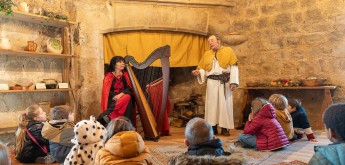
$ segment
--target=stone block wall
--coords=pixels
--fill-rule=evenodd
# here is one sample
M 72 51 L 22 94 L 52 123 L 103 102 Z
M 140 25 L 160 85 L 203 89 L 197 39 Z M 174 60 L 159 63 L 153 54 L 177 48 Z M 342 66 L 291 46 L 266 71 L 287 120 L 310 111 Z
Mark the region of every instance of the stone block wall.
M 303 79 L 309 76 L 313 76 L 321 78 L 327 78 L 327 83 L 342 86 L 345 80 L 343 78 L 344 70 L 342 66 L 344 59 L 344 35 L 345 31 L 344 20 L 345 10 L 344 1 L 336 0 L 331 2 L 322 0 L 321 1 L 299 0 L 267 1 L 238 1 L 237 5 L 231 12 L 231 24 L 229 28 L 233 31 L 236 31 L 249 37 L 247 42 L 239 46 L 233 47 L 238 56 L 240 61 L 239 65 L 242 85 L 248 81 L 268 82 L 280 78 L 289 78 L 295 80 Z M 334 98 L 335 102 L 345 101 L 344 89 L 338 88 L 335 93 Z
M 75 20 L 80 23 L 79 36 L 79 43 L 74 43 L 74 51 L 77 56 L 78 80 L 75 84 L 81 89 L 77 91 L 78 103 L 77 111 L 79 118 L 87 118 L 92 114 L 96 116 L 99 112 L 101 91 L 103 75 L 103 46 L 102 33 L 110 29 L 116 29 L 118 24 L 124 27 L 147 27 L 147 25 L 155 25 L 152 27 L 160 27 L 164 25 L 164 21 L 171 20 L 176 17 L 176 12 L 182 11 L 199 12 L 208 16 L 207 33 L 225 35 L 231 32 L 237 32 L 247 37 L 249 41 L 237 46 L 231 46 L 239 59 L 240 79 L 240 86 L 243 87 L 247 81 L 255 81 L 267 83 L 278 78 L 289 78 L 295 80 L 302 79 L 309 76 L 323 77 L 328 79 L 327 83 L 338 85 L 333 98 L 335 102 L 345 101 L 344 89 L 340 87 L 345 83 L 343 76 L 345 71 L 343 64 L 345 60 L 345 37 L 345 2 L 341 0 L 283 0 L 279 1 L 267 0 L 233 0 L 235 7 L 213 6 L 191 6 L 153 3 L 144 2 L 130 5 L 138 9 L 130 12 L 132 16 L 138 16 L 135 22 L 125 21 L 127 14 L 122 14 L 121 20 L 116 13 L 116 7 L 121 7 L 120 2 L 99 0 L 82 0 L 38 1 L 28 0 L 31 4 L 37 3 L 57 11 L 62 11 L 70 16 L 71 20 Z M 185 81 L 180 81 L 170 88 L 170 94 L 172 99 L 192 93 L 204 93 L 206 86 L 199 86 L 195 78 L 189 75 L 189 70 L 182 73 L 187 77 Z M 42 42 L 46 39 L 40 35 L 50 36 L 50 29 L 37 32 L 37 28 L 20 22 L 18 27 L 13 29 L 15 34 Z M 185 16 L 183 21 L 177 21 L 173 24 L 168 24 L 167 28 L 184 29 L 194 28 L 196 24 L 204 26 L 196 17 Z M 239 114 L 244 90 L 239 89 L 234 94 L 234 103 L 235 119 Z M 50 68 L 55 65 L 48 61 L 38 62 L 42 69 L 50 73 Z M 0 26 L 1 33 L 13 27 L 6 25 L 8 20 L 2 20 Z M 142 14 L 147 7 L 153 8 L 155 14 L 151 12 Z M 30 29 L 25 34 L 19 33 L 19 29 Z M 25 44 L 26 38 L 19 42 L 22 48 Z M 4 66 L 1 61 L 0 72 L 4 72 Z M 19 65 L 24 63 L 9 57 Z M 6 102 L 6 106 L 2 103 L 1 107 L 10 107 Z M 302 97 L 314 98 L 313 96 L 297 96 Z M 7 60 L 1 56 L 0 60 Z

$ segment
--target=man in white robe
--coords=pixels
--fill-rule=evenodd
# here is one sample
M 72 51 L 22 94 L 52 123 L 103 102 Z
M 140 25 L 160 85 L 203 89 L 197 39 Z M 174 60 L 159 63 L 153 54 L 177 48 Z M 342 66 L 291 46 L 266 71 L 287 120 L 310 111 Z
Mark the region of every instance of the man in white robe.
M 233 104 L 232 91 L 236 90 L 238 86 L 239 82 L 239 73 L 237 63 L 237 59 L 230 47 L 221 46 L 221 42 L 219 36 L 211 35 L 208 40 L 211 50 L 207 51 L 202 58 L 196 70 L 191 71 L 193 75 L 197 76 L 199 84 L 207 83 L 205 105 L 205 120 L 213 126 L 214 134 L 218 134 L 217 125 L 219 125 L 222 129 L 221 134 L 229 137 L 229 129 L 234 129 Z

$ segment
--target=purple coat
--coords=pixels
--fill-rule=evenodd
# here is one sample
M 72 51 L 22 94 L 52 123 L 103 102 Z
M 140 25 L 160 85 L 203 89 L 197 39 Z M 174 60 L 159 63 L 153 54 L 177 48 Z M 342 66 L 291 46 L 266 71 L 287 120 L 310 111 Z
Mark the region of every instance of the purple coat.
M 289 144 L 289 142 L 281 126 L 277 120 L 275 119 L 276 115 L 274 108 L 271 104 L 267 104 L 262 107 L 262 108 L 254 117 L 251 121 L 247 121 L 244 130 L 244 134 L 249 134 L 258 136 L 257 137 L 256 146 L 258 150 L 272 150 L 280 148 L 285 146 Z

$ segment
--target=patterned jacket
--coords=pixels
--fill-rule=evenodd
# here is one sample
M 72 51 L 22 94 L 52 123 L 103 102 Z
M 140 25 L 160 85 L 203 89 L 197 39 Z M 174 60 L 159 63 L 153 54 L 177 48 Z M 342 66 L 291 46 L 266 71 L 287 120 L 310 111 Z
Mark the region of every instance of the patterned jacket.
M 102 125 L 98 122 L 92 117 L 90 117 L 90 120 L 83 120 L 77 123 L 74 128 L 74 132 L 75 136 L 73 140 L 72 138 L 72 143 L 74 143 L 74 145 L 67 156 L 64 162 L 65 165 L 75 164 L 92 165 L 94 164 L 94 160 L 97 153 L 104 145 L 104 141 L 106 137 L 106 130 L 103 125 Z

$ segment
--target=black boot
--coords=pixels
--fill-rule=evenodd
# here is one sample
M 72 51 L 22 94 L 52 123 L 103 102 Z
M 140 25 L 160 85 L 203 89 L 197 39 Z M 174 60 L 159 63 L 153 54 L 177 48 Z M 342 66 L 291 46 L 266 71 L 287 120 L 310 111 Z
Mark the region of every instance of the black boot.
M 215 135 L 219 134 L 218 133 L 217 125 L 213 126 L 212 126 L 214 134 Z
M 226 136 L 230 136 L 229 130 L 225 128 L 222 128 L 221 133 L 221 135 Z

